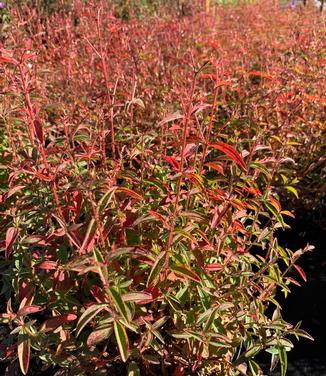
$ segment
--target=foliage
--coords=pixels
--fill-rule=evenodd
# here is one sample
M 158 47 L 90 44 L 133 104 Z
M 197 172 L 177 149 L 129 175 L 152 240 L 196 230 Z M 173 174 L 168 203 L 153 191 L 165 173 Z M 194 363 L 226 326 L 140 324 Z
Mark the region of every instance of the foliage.
M 8 361 L 19 359 L 21 371 L 26 375 L 33 359 L 40 359 L 45 366 L 54 364 L 80 375 L 105 372 L 118 362 L 125 365 L 125 375 L 154 372 L 177 376 L 192 373 L 234 375 L 261 375 L 255 356 L 264 350 L 271 354 L 271 368 L 279 361 L 282 375 L 286 373 L 287 353 L 293 346 L 289 335 L 309 337 L 303 330 L 284 321 L 276 295 L 280 291 L 286 296 L 298 277 L 305 279 L 304 271 L 296 264 L 298 257 L 312 246 L 294 252 L 279 246 L 276 231 L 287 227 L 285 218 L 293 215 L 282 207 L 279 192 L 296 193 L 295 185 L 303 164 L 322 150 L 323 85 L 325 78 L 319 71 L 325 66 L 323 25 L 314 13 L 305 18 L 293 12 L 269 8 L 268 3 L 219 10 L 217 20 L 210 15 L 195 14 L 187 18 L 152 19 L 123 21 L 114 17 L 106 2 L 83 3 L 75 0 L 70 12 L 57 12 L 49 20 L 29 7 L 12 7 L 10 29 L 1 51 L 1 125 L 4 136 L 1 151 L 1 296 L 5 303 L 1 315 L 1 359 Z

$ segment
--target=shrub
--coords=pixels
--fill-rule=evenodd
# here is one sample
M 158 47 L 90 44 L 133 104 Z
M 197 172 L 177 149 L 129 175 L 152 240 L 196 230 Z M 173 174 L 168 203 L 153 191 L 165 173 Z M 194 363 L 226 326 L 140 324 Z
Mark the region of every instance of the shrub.
M 293 215 L 282 207 L 278 191 L 295 192 L 294 162 L 302 163 L 309 146 L 298 144 L 303 138 L 313 141 L 319 130 L 307 130 L 303 122 L 314 121 L 313 114 L 321 99 L 319 81 L 309 82 L 316 98 L 305 92 L 305 83 L 282 58 L 285 52 L 299 60 L 302 46 L 288 27 L 298 22 L 297 15 L 287 12 L 283 18 L 279 11 L 263 17 L 266 5 L 254 5 L 219 11 L 219 25 L 214 18 L 197 14 L 185 19 L 156 19 L 155 23 L 133 19 L 127 23 L 114 17 L 109 9 L 75 1 L 71 13 L 54 13 L 50 21 L 44 22 L 30 9 L 12 8 L 10 34 L 1 53 L 2 86 L 1 125 L 3 130 L 1 188 L 2 216 L 0 221 L 1 245 L 2 296 L 6 304 L 2 308 L 2 360 L 14 360 L 18 356 L 21 371 L 26 375 L 31 359 L 40 359 L 45 366 L 58 365 L 73 374 L 105 373 L 117 363 L 129 374 L 159 372 L 176 376 L 197 372 L 228 375 L 245 374 L 258 375 L 262 373 L 254 357 L 264 349 L 271 354 L 273 368 L 279 360 L 283 376 L 286 371 L 287 353 L 293 346 L 289 335 L 310 337 L 305 331 L 283 320 L 276 292 L 289 293 L 291 283 L 298 284 L 294 273 L 305 279 L 304 271 L 296 264 L 298 257 L 312 246 L 294 252 L 278 245 L 276 230 L 286 228 L 286 217 Z M 318 72 L 320 51 L 308 49 L 320 38 L 312 30 L 302 43 Z M 248 27 L 252 26 L 252 40 L 248 40 L 242 26 Z M 274 45 L 268 46 L 270 31 L 275 37 Z M 283 29 L 272 22 L 280 18 Z M 295 94 L 284 90 L 284 81 Z M 314 22 L 305 18 L 302 23 Z

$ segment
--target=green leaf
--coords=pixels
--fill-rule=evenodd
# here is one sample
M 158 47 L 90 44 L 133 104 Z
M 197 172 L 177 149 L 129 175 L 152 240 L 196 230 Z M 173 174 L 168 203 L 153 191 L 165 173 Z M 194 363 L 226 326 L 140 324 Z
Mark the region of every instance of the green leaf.
M 215 319 L 217 310 L 219 309 L 217 308 L 215 308 L 211 313 L 207 321 L 206 322 L 204 329 L 204 332 L 208 331 L 212 325 Z
M 259 365 L 251 359 L 250 361 L 249 359 L 249 364 L 250 370 L 252 374 L 252 376 L 259 376 L 261 371 L 261 369 Z
M 247 358 L 251 358 L 255 356 L 256 354 L 260 352 L 262 348 L 261 345 L 255 345 L 251 347 L 245 352 L 245 357 Z
M 169 316 L 163 316 L 163 317 L 156 321 L 152 326 L 154 330 L 157 329 L 158 329 L 164 325 L 170 318 Z
M 127 308 L 119 292 L 112 288 L 111 287 L 108 291 L 113 301 L 115 306 L 122 317 L 126 322 L 129 322 L 130 320 L 128 313 Z
M 285 186 L 285 190 L 286 189 L 290 192 L 298 199 L 299 197 L 297 189 L 292 186 Z
M 114 331 L 118 346 L 122 361 L 126 362 L 129 356 L 129 344 L 128 337 L 126 331 L 124 327 L 119 321 L 115 321 L 114 324 Z
M 150 287 L 156 285 L 159 278 L 159 276 L 164 264 L 165 258 L 164 256 L 166 255 L 165 251 L 162 251 L 157 257 L 152 268 L 149 276 L 147 282 L 147 287 Z
M 285 376 L 287 371 L 287 353 L 285 349 L 285 347 L 281 346 L 283 347 L 279 347 L 278 351 L 278 355 L 280 360 L 281 368 L 281 376 Z
M 107 307 L 107 303 L 102 303 L 100 304 L 95 304 L 87 308 L 82 315 L 79 320 L 76 327 L 76 336 L 78 337 L 83 328 L 100 312 L 106 307 Z

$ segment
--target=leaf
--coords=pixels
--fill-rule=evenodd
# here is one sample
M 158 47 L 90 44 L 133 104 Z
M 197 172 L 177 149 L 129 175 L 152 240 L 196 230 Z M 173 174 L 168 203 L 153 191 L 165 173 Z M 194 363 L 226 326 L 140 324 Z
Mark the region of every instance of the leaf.
M 14 227 L 9 227 L 6 233 L 5 248 L 5 256 L 6 260 L 8 260 L 11 252 L 12 246 L 16 239 L 18 235 L 18 229 Z
M 184 116 L 181 114 L 177 112 L 176 113 L 170 114 L 169 114 L 158 123 L 158 125 L 159 127 L 169 122 L 181 119 L 183 119 Z
M 260 345 L 254 345 L 248 349 L 245 353 L 245 357 L 247 358 L 251 358 L 253 357 L 262 350 L 262 346 Z
M 122 361 L 126 362 L 129 356 L 129 344 L 128 337 L 126 331 L 124 327 L 120 322 L 116 321 L 114 323 L 114 331 L 118 346 Z
M 287 353 L 284 347 L 279 347 L 278 350 L 278 355 L 280 360 L 281 368 L 281 376 L 285 376 L 286 375 L 287 367 Z
M 225 143 L 221 142 L 218 142 L 214 144 L 209 145 L 213 148 L 221 151 L 227 155 L 237 164 L 244 170 L 246 170 L 246 166 L 245 163 L 239 153 L 231 146 Z
M 224 269 L 224 266 L 222 264 L 218 263 L 213 263 L 206 265 L 204 269 L 207 271 L 211 271 L 209 272 L 216 271 L 220 271 Z
M 164 316 L 155 322 L 155 324 L 154 322 L 152 326 L 154 330 L 156 330 L 163 326 L 170 318 L 169 316 Z
M 250 370 L 253 376 L 258 376 L 260 375 L 261 369 L 259 365 L 251 359 L 250 358 L 249 363 Z
M 108 291 L 113 301 L 115 306 L 122 317 L 127 323 L 128 321 L 129 323 L 130 319 L 128 316 L 128 314 L 126 306 L 119 292 L 112 288 L 111 287 Z
M 107 206 L 111 201 L 116 189 L 116 187 L 112 187 L 112 188 L 108 190 L 109 191 L 105 193 L 101 199 L 98 204 L 98 207 L 99 213 L 103 213 Z
M 94 304 L 86 309 L 82 315 L 81 316 L 77 324 L 76 329 L 76 336 L 78 337 L 83 328 L 100 312 L 106 307 L 107 307 L 107 303 L 103 303 L 99 304 Z
M 293 264 L 293 265 L 300 275 L 305 282 L 307 282 L 307 278 L 305 273 L 303 269 L 299 266 L 295 264 Z
M 16 186 L 12 188 L 8 191 L 7 198 L 11 197 L 11 196 L 20 191 L 24 188 L 26 187 L 23 185 L 19 185 L 17 186 Z
M 46 270 L 55 270 L 59 267 L 58 266 L 57 262 L 53 261 L 51 261 L 47 260 L 35 265 L 35 268 Z
M 92 243 L 95 237 L 96 233 L 96 223 L 94 218 L 92 218 L 89 223 L 86 233 L 85 237 L 81 246 L 79 249 L 79 254 L 81 255 L 89 251 L 89 247 Z
M 215 319 L 217 311 L 218 311 L 218 307 L 215 307 L 217 308 L 213 309 L 207 320 L 204 328 L 204 332 L 207 332 L 211 327 Z
M 163 250 L 157 257 L 149 275 L 146 286 L 148 287 L 156 285 L 157 281 L 158 281 L 160 273 L 163 267 L 165 259 L 165 253 Z
M 35 119 L 33 124 L 34 126 L 35 135 L 36 135 L 40 143 L 43 144 L 44 142 L 44 132 L 42 124 L 40 120 L 39 119 Z
M 16 65 L 20 64 L 19 63 L 17 60 L 9 56 L 2 56 L 4 55 L 0 56 L 0 64 L 1 62 L 6 63 L 8 63 Z
M 153 298 L 151 294 L 150 293 L 138 292 L 130 292 L 132 293 L 127 293 L 122 296 L 123 301 L 127 301 L 139 303 L 144 304 L 144 302 L 148 301 L 149 302 L 153 301 Z
M 30 358 L 30 338 L 25 334 L 21 332 L 18 336 L 18 349 L 17 347 L 18 356 L 21 372 L 25 375 L 27 374 L 29 366 Z
M 285 186 L 285 190 L 286 189 L 290 192 L 291 192 L 298 200 L 299 196 L 297 189 L 292 186 Z
M 182 277 L 186 279 L 190 279 L 196 282 L 201 282 L 201 278 L 192 270 L 187 266 L 185 265 L 175 265 L 170 268 L 175 274 Z
M 73 321 L 77 319 L 77 317 L 75 314 L 67 313 L 68 314 L 59 315 L 45 321 L 42 326 L 40 330 L 40 332 L 46 333 L 54 330 L 63 324 L 67 323 L 68 322 Z
M 160 214 L 154 211 L 150 210 L 146 211 L 152 216 L 157 219 L 165 226 L 167 225 L 166 222 L 165 218 Z
M 205 166 L 209 167 L 217 171 L 223 175 L 224 175 L 224 171 L 222 166 L 215 163 L 209 162 L 204 164 L 206 165 Z
M 276 209 L 277 213 L 280 213 L 281 209 L 281 205 L 280 205 L 279 201 L 277 201 L 274 197 L 270 196 L 269 199 L 271 205 Z
M 126 187 L 123 187 L 119 186 L 116 190 L 116 192 L 121 192 L 126 194 L 126 195 L 131 197 L 137 200 L 142 200 L 142 196 L 130 189 Z
M 167 156 L 163 155 L 163 158 L 170 164 L 171 164 L 175 171 L 179 171 L 181 170 L 181 166 L 179 162 L 173 157 L 171 156 Z
M 113 329 L 112 327 L 108 327 L 106 328 L 95 330 L 88 336 L 87 341 L 87 345 L 90 347 L 94 346 L 110 337 L 113 331 Z
M 39 312 L 45 309 L 46 308 L 35 305 L 31 305 L 29 306 L 25 306 L 22 308 L 17 312 L 17 316 L 22 316 L 34 313 Z

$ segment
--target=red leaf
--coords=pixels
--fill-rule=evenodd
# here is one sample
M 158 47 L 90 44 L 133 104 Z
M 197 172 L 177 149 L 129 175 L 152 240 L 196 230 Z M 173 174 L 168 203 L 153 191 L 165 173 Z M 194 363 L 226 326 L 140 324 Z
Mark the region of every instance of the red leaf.
M 5 257 L 8 261 L 9 258 L 12 246 L 18 235 L 18 231 L 17 228 L 11 227 L 7 230 L 6 234 L 5 251 Z
M 41 144 L 45 143 L 44 142 L 44 132 L 43 127 L 40 120 L 39 119 L 35 119 L 34 122 L 34 130 L 37 137 Z
M 164 225 L 166 225 L 166 222 L 164 217 L 160 214 L 154 211 L 150 210 L 146 211 L 152 216 L 159 220 Z
M 19 300 L 21 304 L 19 307 L 19 309 L 20 309 L 26 305 L 31 305 L 33 300 L 35 291 L 35 287 L 31 287 L 30 283 L 26 282 L 27 281 L 22 281 L 21 285 L 19 289 Z
M 223 175 L 224 175 L 224 172 L 223 167 L 217 164 L 210 162 L 206 163 L 205 162 L 205 166 L 209 167 L 217 171 Z
M 244 170 L 246 170 L 246 168 L 245 163 L 240 155 L 232 146 L 222 142 L 218 142 L 214 144 L 209 145 L 213 148 L 221 151 L 227 155 L 237 164 Z
M 49 182 L 53 181 L 53 176 L 49 175 L 46 175 L 38 171 L 34 174 L 38 179 Z
M 73 321 L 77 319 L 77 317 L 75 314 L 67 313 L 69 314 L 65 314 L 58 316 L 54 317 L 45 321 L 42 326 L 40 331 L 44 333 L 49 332 L 54 330 L 63 324 Z
M 131 197 L 137 200 L 142 200 L 142 196 L 130 189 L 126 187 L 118 187 L 116 190 L 116 192 L 122 192 Z
M 8 198 L 13 195 L 19 191 L 26 186 L 22 185 L 19 185 L 17 186 L 16 186 L 10 189 L 8 192 L 7 198 Z
M 36 268 L 46 270 L 56 270 L 58 267 L 57 263 L 55 261 L 51 261 L 47 260 L 49 261 L 44 261 L 39 264 L 35 265 Z
M 303 269 L 299 266 L 294 264 L 293 265 L 300 275 L 305 282 L 307 282 L 307 278 L 305 273 Z
M 18 311 L 17 316 L 22 316 L 38 312 L 44 310 L 44 308 L 36 305 L 32 305 L 30 306 L 26 306 L 22 308 Z
M 205 270 L 208 271 L 220 271 L 224 269 L 224 266 L 221 264 L 217 263 L 214 263 L 206 265 Z
M 108 299 L 103 290 L 98 287 L 99 286 L 93 285 L 90 289 L 91 292 L 98 304 L 99 303 L 103 303 L 107 301 Z
M 29 52 L 25 54 L 24 54 L 22 58 L 23 62 L 27 61 L 26 60 L 34 58 L 36 56 L 37 56 L 35 52 Z
M 8 56 L 0 56 L 0 63 L 2 62 L 6 63 L 10 63 L 16 65 L 20 64 L 18 62 L 18 61 L 13 58 L 12 58 Z
M 174 157 L 170 156 L 163 156 L 163 157 L 167 162 L 171 164 L 174 169 L 174 170 L 179 171 L 181 170 L 181 168 L 180 164 Z

